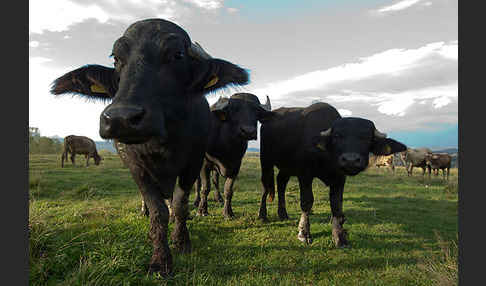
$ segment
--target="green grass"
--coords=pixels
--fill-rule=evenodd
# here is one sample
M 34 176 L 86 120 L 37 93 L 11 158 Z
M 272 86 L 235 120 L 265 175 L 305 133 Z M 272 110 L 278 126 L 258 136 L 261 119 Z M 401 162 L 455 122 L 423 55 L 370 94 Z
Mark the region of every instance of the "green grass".
M 146 273 L 152 250 L 148 236 L 149 220 L 140 215 L 140 194 L 128 171 L 116 155 L 107 154 L 99 166 L 92 164 L 86 168 L 80 159 L 74 168 L 70 162 L 60 168 L 60 155 L 31 155 L 29 159 L 29 249 L 30 285 L 434 285 L 446 278 L 457 282 L 457 270 L 451 274 L 450 267 L 457 258 L 457 251 L 443 259 L 445 242 L 457 246 L 457 191 L 457 169 L 451 170 L 450 182 L 446 183 L 438 177 L 424 180 L 418 171 L 410 178 L 403 168 L 397 168 L 395 176 L 389 170 L 371 168 L 357 176 L 348 178 L 345 188 L 343 207 L 347 220 L 344 226 L 348 230 L 351 247 L 347 249 L 335 249 L 331 236 L 329 190 L 321 181 L 314 180 L 314 205 L 311 217 L 312 245 L 306 246 L 297 239 L 297 226 L 300 215 L 298 182 L 294 176 L 289 182 L 286 195 L 289 221 L 278 220 L 276 201 L 267 204 L 269 223 L 264 224 L 257 219 L 261 189 L 259 159 L 255 156 L 246 157 L 235 185 L 233 208 L 236 218 L 228 221 L 222 217 L 222 207 L 214 201 L 209 201 L 209 217 L 196 217 L 192 204 L 194 193 L 190 198 L 192 220 L 188 221 L 193 250 L 191 254 L 180 254 L 173 251 L 175 275 L 168 279 Z

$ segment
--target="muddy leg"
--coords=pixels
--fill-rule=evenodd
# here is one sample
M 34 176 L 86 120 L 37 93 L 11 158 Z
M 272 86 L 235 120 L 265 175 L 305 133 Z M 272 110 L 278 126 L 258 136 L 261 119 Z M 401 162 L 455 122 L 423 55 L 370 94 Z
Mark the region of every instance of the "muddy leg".
M 214 200 L 216 200 L 218 202 L 223 203 L 224 201 L 219 191 L 219 173 L 215 170 L 213 170 L 211 174 L 212 181 L 214 186 Z
M 273 165 L 267 167 L 262 164 L 262 175 L 261 179 L 263 187 L 262 195 L 260 205 L 259 213 L 259 217 L 258 218 L 262 220 L 264 222 L 268 222 L 267 213 L 266 203 L 267 195 L 271 194 L 270 195 L 269 202 L 273 201 L 273 197 L 275 192 L 274 179 L 274 174 Z
M 226 180 L 224 186 L 224 201 L 223 216 L 228 219 L 234 217 L 234 214 L 232 210 L 231 202 L 233 194 L 233 188 L 234 182 L 237 178 L 226 178 Z
M 149 272 L 160 272 L 161 275 L 166 276 L 172 272 L 173 267 L 172 262 L 172 258 L 169 247 L 167 238 L 169 214 L 168 209 L 162 197 L 160 190 L 149 190 L 143 193 L 144 199 L 150 211 L 150 227 L 149 236 L 152 241 L 153 247 L 153 254 L 149 266 Z
M 200 201 L 198 207 L 198 209 L 196 215 L 201 216 L 206 216 L 209 214 L 208 211 L 207 198 L 210 191 L 211 186 L 210 183 L 210 168 L 208 168 L 205 163 L 201 169 L 200 176 L 202 188 L 202 189 L 200 197 Z
M 345 217 L 342 210 L 343 194 L 345 180 L 344 176 L 337 180 L 337 181 L 330 185 L 330 199 L 332 218 L 331 217 L 332 229 L 332 235 L 335 246 L 340 248 L 348 246 L 347 235 L 347 230 L 343 229 L 343 225 L 345 221 Z
M 312 191 L 312 177 L 299 176 L 300 198 L 300 203 L 302 212 L 298 227 L 298 239 L 303 242 L 307 244 L 312 244 L 312 238 L 310 228 L 309 216 L 313 205 L 314 199 Z
M 286 220 L 289 218 L 286 209 L 285 192 L 287 184 L 290 178 L 291 177 L 287 175 L 280 171 L 277 176 L 277 181 L 278 201 L 278 215 L 281 220 Z
M 174 245 L 177 250 L 183 253 L 187 253 L 191 252 L 191 244 L 187 227 L 186 222 L 188 218 L 189 214 L 189 196 L 192 184 L 185 185 L 181 183 L 182 179 L 180 179 L 178 184 L 175 189 L 172 199 L 172 205 L 173 211 L 175 218 L 175 224 L 171 236 L 172 241 Z
M 194 185 L 195 195 L 195 197 L 193 205 L 196 207 L 198 207 L 201 199 L 200 200 L 201 183 L 201 177 L 199 176 Z

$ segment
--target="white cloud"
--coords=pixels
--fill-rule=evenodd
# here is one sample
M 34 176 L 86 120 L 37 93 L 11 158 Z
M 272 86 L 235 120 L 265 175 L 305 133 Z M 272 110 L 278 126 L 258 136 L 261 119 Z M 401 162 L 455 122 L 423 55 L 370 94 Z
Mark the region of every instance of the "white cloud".
M 339 112 L 341 116 L 345 117 L 346 116 L 350 116 L 352 115 L 352 111 L 345 109 L 338 109 L 338 113 Z
M 109 19 L 109 15 L 98 6 L 96 5 L 90 5 L 86 6 L 63 0 L 51 0 L 47 2 L 41 1 L 29 1 L 29 33 L 41 33 L 45 30 L 54 31 L 63 31 L 67 30 L 69 25 L 81 22 L 89 18 L 93 18 L 97 19 L 101 22 L 105 22 Z
M 237 8 L 235 8 L 229 7 L 231 8 L 227 8 L 227 11 L 230 13 L 235 13 L 239 11 Z
M 200 8 L 211 10 L 221 8 L 224 1 L 220 0 L 183 0 L 186 2 L 191 3 L 199 7 Z
M 356 63 L 348 63 L 327 69 L 310 72 L 287 80 L 270 83 L 266 85 L 266 87 L 255 89 L 253 93 L 260 94 L 269 94 L 274 98 L 281 98 L 288 94 L 300 91 L 323 89 L 339 82 L 348 81 L 357 81 L 381 75 L 393 76 L 398 77 L 405 72 L 413 69 L 419 67 L 424 60 L 430 57 L 437 56 L 448 59 L 457 60 L 457 53 L 458 45 L 457 40 L 449 43 L 439 42 L 431 43 L 416 49 L 392 49 L 366 57 L 362 58 Z
M 39 46 L 39 42 L 37 41 L 30 41 L 29 43 L 29 47 L 34 47 L 34 48 Z
M 422 0 L 402 0 L 404 1 L 400 1 L 392 5 L 383 7 L 383 8 L 378 9 L 378 13 L 392 12 L 401 10 L 406 9 L 416 4 Z

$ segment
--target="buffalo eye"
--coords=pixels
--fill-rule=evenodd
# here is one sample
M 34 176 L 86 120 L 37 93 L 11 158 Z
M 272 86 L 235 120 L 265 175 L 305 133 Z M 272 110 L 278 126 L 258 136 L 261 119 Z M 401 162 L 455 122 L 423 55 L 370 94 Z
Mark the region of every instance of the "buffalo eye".
M 181 52 L 177 52 L 174 54 L 174 58 L 178 60 L 183 59 L 185 56 L 184 52 L 180 51 Z

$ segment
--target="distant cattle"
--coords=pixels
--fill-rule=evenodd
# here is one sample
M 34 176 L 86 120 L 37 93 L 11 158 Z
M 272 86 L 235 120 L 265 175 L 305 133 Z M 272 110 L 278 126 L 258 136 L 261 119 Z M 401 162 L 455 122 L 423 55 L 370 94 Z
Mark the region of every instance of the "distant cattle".
M 446 153 L 428 153 L 425 158 L 427 167 L 429 172 L 429 179 L 431 174 L 431 169 L 433 170 L 437 170 L 437 175 L 439 169 L 442 170 L 444 180 L 446 176 L 445 172 L 447 171 L 447 180 L 449 180 L 449 175 L 451 166 L 452 156 Z
M 194 204 L 198 206 L 197 215 L 204 216 L 208 215 L 207 197 L 210 191 L 210 172 L 213 171 L 213 181 L 217 181 L 218 174 L 225 178 L 224 187 L 224 201 L 223 214 L 226 218 L 230 218 L 234 216 L 231 203 L 233 194 L 233 186 L 239 172 L 243 157 L 247 149 L 248 141 L 257 139 L 257 121 L 263 122 L 272 116 L 270 101 L 267 95 L 266 104 L 261 104 L 257 96 L 249 93 L 237 93 L 228 98 L 221 98 L 211 106 L 211 127 L 209 135 L 209 142 L 204 161 L 196 187 L 196 196 Z M 218 186 L 215 186 L 215 197 L 219 200 L 220 196 Z M 199 187 L 203 187 L 201 193 Z
M 86 161 L 86 166 L 89 166 L 89 159 L 93 158 L 95 165 L 99 165 L 102 158 L 97 151 L 95 142 L 91 139 L 87 137 L 83 136 L 69 135 L 64 138 L 64 145 L 63 152 L 61 158 L 61 166 L 64 167 L 64 161 L 67 161 L 69 153 L 71 154 L 70 158 L 73 165 L 75 165 L 75 155 L 80 154 L 85 155 Z
M 298 176 L 300 191 L 300 204 L 302 212 L 298 228 L 298 239 L 306 243 L 312 243 L 309 217 L 314 201 L 312 186 L 313 179 L 318 178 L 331 188 L 329 193 L 331 210 L 332 236 L 336 247 L 348 246 L 347 233 L 343 228 L 345 220 L 342 207 L 344 186 L 347 176 L 354 176 L 365 170 L 368 165 L 370 152 L 376 155 L 388 155 L 406 150 L 406 146 L 392 139 L 386 138 L 386 134 L 379 132 L 372 121 L 366 119 L 350 117 L 342 118 L 334 107 L 325 103 L 316 103 L 304 108 L 280 108 L 272 111 L 276 114 L 272 118 L 261 125 L 260 134 L 260 158 L 262 174 L 263 193 L 261 198 L 259 216 L 263 221 L 267 221 L 266 199 L 273 200 L 275 194 L 274 177 L 274 166 L 280 170 L 277 176 L 278 204 L 278 215 L 281 220 L 288 219 L 285 202 L 285 192 L 286 186 L 291 176 Z
M 413 175 L 413 167 L 418 167 L 422 168 L 423 172 L 422 174 L 424 177 L 427 166 L 426 168 L 426 164 L 425 157 L 427 153 L 432 153 L 431 149 L 427 148 L 418 148 L 414 149 L 412 148 L 408 148 L 408 149 L 400 154 L 400 158 L 402 162 L 405 166 L 409 177 Z
M 73 93 L 92 99 L 110 102 L 100 115 L 100 136 L 105 139 L 113 139 L 123 145 L 125 157 L 121 156 L 128 166 L 133 177 L 148 208 L 150 219 L 149 236 L 153 246 L 152 258 L 149 263 L 149 272 L 157 272 L 165 276 L 172 272 L 173 268 L 172 256 L 168 242 L 169 207 L 163 202 L 170 199 L 175 216 L 175 221 L 171 236 L 172 243 L 177 251 L 191 252 L 191 243 L 186 222 L 189 215 L 189 195 L 201 169 L 207 144 L 210 125 L 210 110 L 205 95 L 224 87 L 243 85 L 249 83 L 249 75 L 246 70 L 230 62 L 212 57 L 198 44 L 193 42 L 186 31 L 175 23 L 161 19 L 146 19 L 131 24 L 121 36 L 113 43 L 112 54 L 115 67 L 107 67 L 99 65 L 87 65 L 67 73 L 54 81 L 51 92 L 56 95 Z
M 380 168 L 380 167 L 384 167 L 389 166 L 393 173 L 395 171 L 394 156 L 394 154 L 390 154 L 392 155 L 383 155 L 385 156 L 374 155 L 370 156 L 370 160 L 369 165 L 372 166 Z

